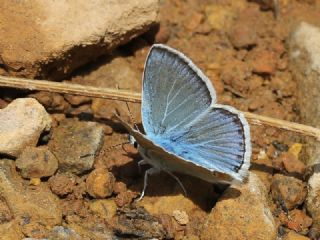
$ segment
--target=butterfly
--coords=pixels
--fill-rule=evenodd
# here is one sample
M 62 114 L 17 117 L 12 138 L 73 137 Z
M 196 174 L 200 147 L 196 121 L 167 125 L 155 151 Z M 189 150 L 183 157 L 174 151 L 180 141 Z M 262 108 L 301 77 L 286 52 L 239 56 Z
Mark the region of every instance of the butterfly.
M 217 104 L 215 91 L 210 81 L 192 61 L 179 51 L 162 44 L 156 44 L 151 47 L 146 60 L 143 76 L 142 103 L 142 122 L 145 134 L 133 128 L 118 116 L 118 120 L 128 131 L 138 144 L 138 150 L 143 159 L 137 164 L 149 164 L 153 167 L 145 171 L 144 182 L 144 187 L 140 197 L 142 199 L 146 189 L 148 176 L 161 171 L 165 171 L 177 180 L 184 191 L 184 187 L 179 180 L 173 173 L 177 172 L 197 177 L 211 183 L 218 182 L 243 182 L 247 177 L 250 164 L 251 152 L 251 145 L 249 125 L 241 112 L 230 106 Z

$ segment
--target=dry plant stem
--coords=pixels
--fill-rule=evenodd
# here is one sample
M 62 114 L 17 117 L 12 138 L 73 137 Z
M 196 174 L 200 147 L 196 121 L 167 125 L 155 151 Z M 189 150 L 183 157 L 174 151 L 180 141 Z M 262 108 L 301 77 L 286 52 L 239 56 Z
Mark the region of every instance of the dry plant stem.
M 78 95 L 98 98 L 102 98 L 137 103 L 141 102 L 141 94 L 128 91 L 106 88 L 101 88 L 67 83 L 46 81 L 44 80 L 33 80 L 29 79 L 8 77 L 4 76 L 0 76 L 0 86 L 4 87 L 13 88 L 34 90 L 61 93 Z M 254 125 L 264 125 L 273 127 L 294 132 L 299 133 L 303 135 L 315 137 L 316 139 L 320 141 L 320 129 L 305 125 L 287 121 L 264 116 L 259 115 L 247 112 L 243 112 L 243 113 L 249 122 Z

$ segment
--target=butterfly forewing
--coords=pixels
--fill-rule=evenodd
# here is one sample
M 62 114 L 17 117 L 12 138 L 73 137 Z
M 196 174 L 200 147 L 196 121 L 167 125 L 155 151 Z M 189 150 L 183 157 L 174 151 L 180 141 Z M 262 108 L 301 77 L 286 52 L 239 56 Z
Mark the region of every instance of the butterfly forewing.
M 190 60 L 180 53 L 162 45 L 154 45 L 150 51 L 146 63 L 143 80 L 143 91 L 142 110 L 143 124 L 147 135 L 165 135 L 170 132 L 178 130 L 190 122 L 209 107 L 215 100 L 215 92 L 208 79 L 194 66 Z

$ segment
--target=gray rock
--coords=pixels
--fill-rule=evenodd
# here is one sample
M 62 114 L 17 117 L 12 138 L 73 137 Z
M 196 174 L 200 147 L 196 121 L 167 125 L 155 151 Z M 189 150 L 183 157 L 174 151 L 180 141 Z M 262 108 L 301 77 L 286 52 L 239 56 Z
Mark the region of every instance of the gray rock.
M 205 240 L 218 239 L 224 240 L 237 239 L 241 239 L 272 240 L 276 239 L 277 233 L 277 229 L 271 212 L 268 205 L 266 188 L 257 175 L 250 173 L 248 182 L 238 187 L 229 187 L 224 193 L 210 213 L 201 233 L 201 239 Z
M 51 192 L 46 186 L 42 184 L 35 187 L 31 187 L 20 178 L 18 176 L 15 170 L 15 166 L 13 160 L 2 159 L 0 162 L 0 197 L 4 199 L 8 206 L 15 220 L 23 231 L 31 228 L 29 227 L 39 225 L 46 226 L 52 226 L 61 224 L 62 218 L 62 213 L 59 204 L 58 198 L 54 195 Z
M 55 173 L 58 168 L 58 161 L 56 157 L 50 151 L 47 146 L 42 146 L 40 147 L 29 147 L 25 148 L 15 162 L 17 167 L 20 171 L 21 176 L 24 178 L 36 178 L 47 177 L 51 176 Z
M 320 128 L 320 28 L 303 22 L 295 29 L 289 40 L 291 67 L 293 74 L 298 84 L 298 101 L 300 109 L 301 119 L 303 123 Z M 314 169 L 314 174 L 309 178 L 308 187 L 308 193 L 306 203 L 307 210 L 313 219 L 313 224 L 310 230 L 310 237 L 316 239 L 320 238 L 320 173 L 320 142 L 308 137 L 308 143 L 306 148 L 307 156 L 306 163 Z
M 75 119 L 66 119 L 61 121 L 59 126 L 55 129 L 52 136 L 52 140 L 49 142 L 49 146 L 54 155 L 58 158 L 59 164 L 59 170 L 65 172 L 69 172 L 77 174 L 81 174 L 92 169 L 94 162 L 96 153 L 99 151 L 103 143 L 104 137 L 104 130 L 102 126 L 96 123 L 92 122 L 82 122 Z
M 13 101 L 5 108 L 0 110 L 0 153 L 15 157 L 19 155 L 26 146 L 36 146 L 39 139 L 40 134 L 44 131 L 50 130 L 52 121 L 50 115 L 46 111 L 42 105 L 38 103 L 36 99 L 30 98 L 20 98 Z
M 84 0 L 76 1 L 62 1 L 58 2 L 53 0 L 45 1 L 38 0 L 32 1 L 17 1 L 3 0 L 0 6 L 0 17 L 1 21 L 0 36 L 7 36 L 0 39 L 1 62 L 12 75 L 21 75 L 32 78 L 41 77 L 62 78 L 78 67 L 104 54 L 118 46 L 127 42 L 138 35 L 146 31 L 156 20 L 158 9 L 158 0 L 133 0 L 127 1 L 105 0 L 88 1 Z

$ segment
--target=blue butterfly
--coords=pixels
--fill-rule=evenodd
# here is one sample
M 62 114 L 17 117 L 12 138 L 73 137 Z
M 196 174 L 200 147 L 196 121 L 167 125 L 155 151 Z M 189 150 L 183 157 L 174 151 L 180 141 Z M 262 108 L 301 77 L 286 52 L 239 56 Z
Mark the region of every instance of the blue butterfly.
M 216 104 L 216 93 L 209 79 L 184 55 L 178 51 L 162 44 L 154 44 L 151 49 L 146 61 L 143 77 L 142 104 L 142 121 L 146 136 L 119 118 L 120 121 L 138 143 L 138 150 L 143 159 L 139 162 L 139 166 L 147 163 L 153 167 L 145 171 L 144 186 L 140 199 L 143 198 L 147 184 L 148 175 L 161 171 L 165 171 L 177 180 L 184 191 L 184 187 L 173 172 L 178 172 L 191 175 L 202 179 L 208 182 L 243 182 L 247 175 L 250 164 L 251 152 L 250 130 L 247 122 L 242 113 L 230 106 Z

